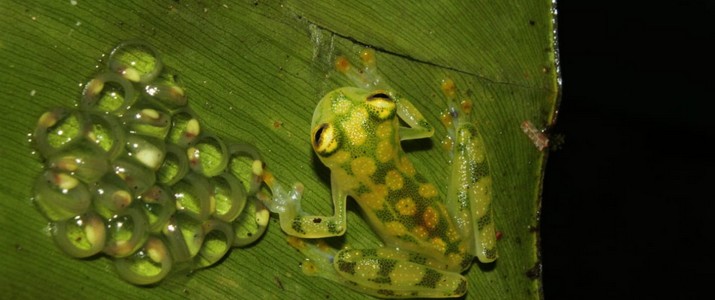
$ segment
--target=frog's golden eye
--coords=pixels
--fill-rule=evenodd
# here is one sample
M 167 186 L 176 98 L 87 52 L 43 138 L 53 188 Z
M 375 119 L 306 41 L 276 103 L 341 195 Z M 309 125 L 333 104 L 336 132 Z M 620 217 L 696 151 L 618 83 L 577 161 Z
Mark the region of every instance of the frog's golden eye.
M 379 120 L 385 120 L 391 118 L 395 115 L 396 107 L 395 100 L 389 95 L 382 91 L 378 91 L 366 97 L 366 102 L 371 116 L 375 117 Z
M 324 123 L 315 127 L 312 137 L 312 143 L 313 147 L 317 154 L 324 156 L 328 156 L 333 153 L 338 149 L 339 143 L 339 138 L 335 129 L 334 126 L 328 123 Z

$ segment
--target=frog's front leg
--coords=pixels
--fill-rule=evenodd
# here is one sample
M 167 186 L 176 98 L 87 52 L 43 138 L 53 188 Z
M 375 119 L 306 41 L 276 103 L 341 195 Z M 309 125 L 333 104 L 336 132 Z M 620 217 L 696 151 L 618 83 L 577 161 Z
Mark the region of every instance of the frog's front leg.
M 302 184 L 298 183 L 290 190 L 287 190 L 281 186 L 271 173 L 267 172 L 264 175 L 264 182 L 268 185 L 272 192 L 272 196 L 261 195 L 261 199 L 271 212 L 279 213 L 280 224 L 283 231 L 292 236 L 306 238 L 316 238 L 338 236 L 344 234 L 346 227 L 346 204 L 347 196 L 337 184 L 338 180 L 332 178 L 334 175 L 331 174 L 332 195 L 334 214 L 333 216 L 323 216 L 311 215 L 303 211 L 300 204 L 303 190 Z
M 345 249 L 338 251 L 329 247 L 323 241 L 313 242 L 291 237 L 290 244 L 308 258 L 302 264 L 303 273 L 312 276 L 319 276 L 363 293 L 383 298 L 423 297 L 427 298 L 440 297 L 458 297 L 466 293 L 467 283 L 466 278 L 459 273 L 446 271 L 439 268 L 440 262 L 415 252 L 390 248 L 358 249 Z
M 397 114 L 404 122 L 411 127 L 399 127 L 399 136 L 401 141 L 414 139 L 429 138 L 434 134 L 434 129 L 431 124 L 427 122 L 423 116 L 413 104 L 406 99 L 398 97 Z
M 491 206 L 491 186 L 492 182 L 483 142 L 478 133 L 471 114 L 471 99 L 460 99 L 455 84 L 447 78 L 442 84 L 442 89 L 449 102 L 449 110 L 441 117 L 450 134 L 452 157 L 452 166 L 446 204 L 450 213 L 460 231 L 462 236 L 470 241 L 470 252 L 484 263 L 492 262 L 497 258 L 495 226 L 493 220 Z

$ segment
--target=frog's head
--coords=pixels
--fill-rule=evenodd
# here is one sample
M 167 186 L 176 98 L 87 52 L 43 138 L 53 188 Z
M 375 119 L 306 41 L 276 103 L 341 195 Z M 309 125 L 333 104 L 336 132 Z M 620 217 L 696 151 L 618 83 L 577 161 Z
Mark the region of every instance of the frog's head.
M 311 143 L 315 152 L 328 167 L 332 166 L 331 156 L 340 150 L 345 150 L 353 155 L 357 152 L 374 150 L 376 143 L 375 130 L 378 125 L 387 121 L 397 122 L 396 115 L 397 105 L 394 97 L 389 91 L 381 90 L 371 91 L 353 87 L 344 87 L 332 91 L 322 98 L 315 110 L 312 121 Z

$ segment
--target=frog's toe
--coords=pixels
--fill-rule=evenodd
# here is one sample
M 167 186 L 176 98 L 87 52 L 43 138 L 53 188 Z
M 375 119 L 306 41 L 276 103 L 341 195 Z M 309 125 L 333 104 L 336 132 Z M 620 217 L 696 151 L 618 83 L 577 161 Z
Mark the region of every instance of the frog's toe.
M 458 127 L 460 122 L 468 122 L 470 119 L 473 106 L 472 100 L 467 97 L 462 96 L 453 80 L 446 78 L 441 81 L 441 89 L 448 101 L 448 109 L 442 116 L 442 122 L 448 127 Z
M 322 240 L 309 240 L 298 238 L 290 235 L 287 240 L 290 246 L 294 248 L 305 256 L 305 260 L 299 265 L 304 274 L 311 276 L 319 276 L 338 283 L 345 284 L 344 280 L 340 277 L 333 267 L 333 260 L 338 251 L 335 249 L 330 247 Z
M 301 250 L 306 248 L 306 244 L 303 239 L 295 237 L 296 236 L 288 236 L 287 240 L 290 246 L 298 250 Z
M 373 67 L 376 65 L 375 52 L 374 50 L 369 48 L 364 48 L 360 53 L 360 58 L 366 68 Z
M 360 52 L 359 56 L 362 63 L 362 67 L 356 67 L 350 63 L 348 59 L 343 56 L 338 57 L 335 62 L 335 68 L 353 82 L 357 86 L 368 89 L 374 89 L 378 88 L 385 89 L 389 89 L 389 86 L 382 80 L 381 76 L 377 70 L 377 66 L 374 49 L 366 48 Z

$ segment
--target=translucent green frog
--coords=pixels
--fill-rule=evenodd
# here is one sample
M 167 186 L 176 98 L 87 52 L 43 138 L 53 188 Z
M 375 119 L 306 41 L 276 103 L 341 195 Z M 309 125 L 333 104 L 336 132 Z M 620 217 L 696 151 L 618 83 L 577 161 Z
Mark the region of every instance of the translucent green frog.
M 380 297 L 455 297 L 465 294 L 468 282 L 460 273 L 469 268 L 475 255 L 482 262 L 492 262 L 497 258 L 495 230 L 490 206 L 491 179 L 483 145 L 471 118 L 471 101 L 458 99 L 454 83 L 450 80 L 443 81 L 442 89 L 451 104 L 442 119 L 450 134 L 446 145 L 451 151 L 451 173 L 446 200 L 439 197 L 438 188 L 417 171 L 402 149 L 400 141 L 432 137 L 434 130 L 414 105 L 387 86 L 376 72 L 374 51 L 367 49 L 360 53 L 364 67 L 358 70 L 341 56 L 335 66 L 359 87 L 340 87 L 326 94 L 318 104 L 312 120 L 311 143 L 318 157 L 330 169 L 334 216 L 311 215 L 301 210 L 300 201 L 303 188 L 299 183 L 291 190 L 283 189 L 268 172 L 264 179 L 272 189 L 273 197 L 264 200 L 271 211 L 279 214 L 281 227 L 290 237 L 290 244 L 309 258 L 301 265 L 306 274 L 321 276 L 361 292 Z M 384 242 L 384 246 L 372 249 L 332 249 L 324 243 L 312 243 L 302 239 L 338 236 L 346 231 L 346 202 L 348 195 L 355 199 L 364 213 L 364 217 Z M 410 127 L 401 126 L 401 120 Z

